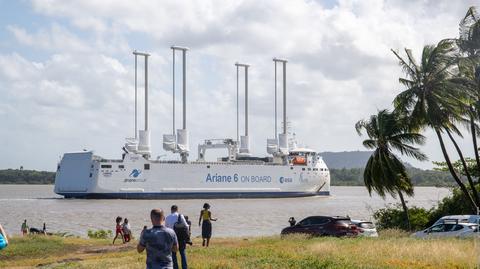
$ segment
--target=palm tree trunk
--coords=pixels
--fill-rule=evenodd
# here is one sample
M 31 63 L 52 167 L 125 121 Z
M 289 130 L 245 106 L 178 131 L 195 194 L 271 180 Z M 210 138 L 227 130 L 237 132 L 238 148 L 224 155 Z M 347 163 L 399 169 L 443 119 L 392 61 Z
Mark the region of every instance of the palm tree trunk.
M 454 169 L 447 152 L 445 146 L 443 139 L 439 130 L 440 129 L 434 128 L 435 131 L 439 140 L 440 146 L 449 170 L 452 176 L 469 202 L 471 206 L 473 211 L 471 212 L 475 212 L 477 211 L 477 207 L 467 188 L 466 187 L 460 179 Z
M 408 227 L 408 230 L 411 231 L 411 225 L 408 210 L 408 208 L 404 199 L 402 192 L 399 190 L 398 192 L 404 212 L 405 213 Z
M 477 168 L 479 171 L 479 176 L 480 174 L 480 157 L 479 155 L 477 141 L 475 123 L 474 118 L 472 115 L 470 118 L 470 126 L 472 135 L 472 139 L 473 143 L 475 157 Z M 477 184 L 480 183 L 480 178 L 477 179 Z
M 475 200 L 476 205 L 480 205 L 480 202 L 479 195 L 469 171 L 464 157 L 458 145 L 449 130 L 446 130 L 447 133 L 450 139 L 454 145 L 460 158 L 466 176 L 473 193 L 473 197 Z

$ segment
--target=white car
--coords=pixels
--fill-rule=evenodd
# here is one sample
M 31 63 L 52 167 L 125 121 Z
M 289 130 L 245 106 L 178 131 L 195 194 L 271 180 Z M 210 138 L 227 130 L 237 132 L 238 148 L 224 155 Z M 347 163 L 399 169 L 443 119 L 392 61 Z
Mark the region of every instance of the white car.
M 355 224 L 357 227 L 359 231 L 359 232 L 358 236 L 373 237 L 378 237 L 378 234 L 375 226 L 372 222 L 368 221 L 358 220 L 351 220 L 352 224 Z
M 460 223 L 457 221 L 446 221 L 443 223 L 437 224 L 430 227 L 426 229 L 412 234 L 412 237 L 423 238 L 431 238 L 452 237 L 469 237 L 465 236 L 472 232 L 476 230 L 478 231 L 478 225 L 474 223 Z
M 442 217 L 435 222 L 432 226 L 443 223 L 446 221 L 454 221 L 456 220 L 461 223 L 476 223 L 478 224 L 480 220 L 480 215 L 450 215 Z

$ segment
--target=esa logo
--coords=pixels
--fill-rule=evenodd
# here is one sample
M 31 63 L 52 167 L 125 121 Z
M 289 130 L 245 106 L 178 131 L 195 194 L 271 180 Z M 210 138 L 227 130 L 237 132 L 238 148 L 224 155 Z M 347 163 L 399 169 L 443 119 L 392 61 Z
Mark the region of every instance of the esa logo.
M 281 177 L 280 176 L 279 181 L 281 184 L 286 183 L 290 183 L 294 181 L 292 180 L 294 179 L 285 177 Z
M 133 169 L 129 176 L 130 177 L 132 177 L 137 178 L 142 172 L 141 170 L 137 169 Z

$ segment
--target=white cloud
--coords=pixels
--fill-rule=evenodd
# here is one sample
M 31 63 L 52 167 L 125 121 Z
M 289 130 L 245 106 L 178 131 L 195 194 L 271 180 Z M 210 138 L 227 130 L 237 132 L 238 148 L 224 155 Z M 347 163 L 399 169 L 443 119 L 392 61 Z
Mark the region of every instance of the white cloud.
M 379 109 L 390 107 L 392 99 L 401 89 L 396 80 L 402 73 L 389 49 L 408 47 L 419 53 L 423 45 L 457 35 L 459 21 L 473 1 L 417 1 L 379 0 L 363 1 L 343 0 L 331 8 L 325 8 L 320 1 L 160 1 L 79 1 L 33 0 L 32 5 L 34 11 L 48 18 L 49 24 L 31 30 L 13 24 L 6 26 L 20 45 L 49 52 L 49 58 L 42 62 L 34 62 L 17 53 L 0 54 L 0 94 L 5 97 L 0 100 L 0 119 L 8 124 L 14 134 L 36 131 L 37 138 L 33 139 L 0 131 L 0 139 L 11 142 L 7 149 L 14 153 L 27 146 L 44 153 L 47 157 L 40 161 L 36 158 L 21 156 L 0 161 L 3 166 L 17 166 L 22 161 L 34 166 L 51 170 L 58 155 L 65 151 L 88 147 L 96 149 L 100 155 L 119 156 L 123 136 L 132 136 L 133 122 L 133 48 L 151 51 L 150 72 L 152 141 L 156 154 L 161 152 L 161 134 L 171 132 L 171 53 L 168 48 L 171 44 L 186 45 L 192 48 L 188 53 L 188 124 L 192 137 L 192 156 L 196 157 L 195 146 L 202 138 L 235 136 L 235 61 L 250 62 L 250 126 L 254 152 L 264 155 L 265 139 L 273 134 L 273 65 L 271 58 L 275 56 L 288 58 L 288 106 L 289 118 L 298 136 L 308 145 L 317 149 L 335 151 L 361 149 L 361 139 L 354 131 L 354 123 Z M 434 136 L 429 135 L 430 142 L 425 148 L 433 160 L 441 159 Z M 37 145 L 36 139 L 47 142 Z

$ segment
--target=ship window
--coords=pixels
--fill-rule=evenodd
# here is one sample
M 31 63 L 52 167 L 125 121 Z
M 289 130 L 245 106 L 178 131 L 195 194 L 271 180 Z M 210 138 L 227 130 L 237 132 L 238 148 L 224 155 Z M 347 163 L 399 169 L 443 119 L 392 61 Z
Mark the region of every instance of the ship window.
M 313 168 L 313 171 L 318 171 L 318 168 Z
M 308 171 L 311 171 L 311 168 L 308 168 Z
M 305 168 L 302 168 L 302 171 L 305 171 Z
M 112 168 L 112 166 L 110 165 L 101 165 L 101 168 Z
M 207 165 L 207 168 L 210 168 L 210 165 Z
M 119 165 L 119 167 L 118 165 L 119 169 L 123 169 L 124 167 L 124 165 Z
M 92 177 L 92 173 L 90 173 L 89 175 L 90 179 Z
M 150 168 L 150 164 L 144 164 L 144 168 L 145 170 L 149 170 Z
M 290 167 L 291 170 L 293 170 L 293 167 Z

